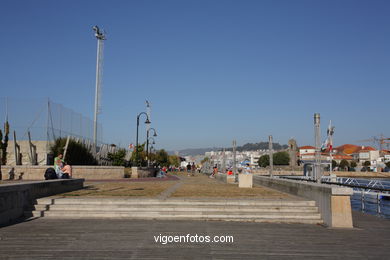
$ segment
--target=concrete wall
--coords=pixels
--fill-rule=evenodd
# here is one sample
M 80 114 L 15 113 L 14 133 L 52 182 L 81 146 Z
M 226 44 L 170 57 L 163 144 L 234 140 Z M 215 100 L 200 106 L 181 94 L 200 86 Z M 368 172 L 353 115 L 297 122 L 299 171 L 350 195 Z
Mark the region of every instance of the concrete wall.
M 303 170 L 282 170 L 274 169 L 273 171 L 273 175 L 277 176 L 282 175 L 288 175 L 299 176 L 303 176 Z M 256 175 L 268 176 L 269 174 L 269 169 L 261 169 L 259 170 L 252 170 L 252 173 Z
M 330 185 L 313 183 L 301 181 L 288 180 L 282 179 L 259 176 L 254 176 L 253 183 L 271 188 L 297 196 L 316 201 L 316 205 L 317 205 L 324 221 L 324 223 L 330 227 L 353 228 L 352 217 L 352 212 L 351 208 L 350 197 L 353 193 L 353 189 Z
M 72 166 L 73 170 L 73 178 L 83 178 L 87 180 L 117 179 L 120 179 L 124 177 L 124 167 L 114 166 Z M 15 168 L 15 179 L 30 180 L 44 180 L 44 175 L 45 171 L 49 166 L 34 166 L 23 165 L 19 166 L 2 166 L 2 179 L 9 179 L 8 171 L 13 167 Z
M 84 179 L 72 179 L 68 180 L 53 180 L 33 182 L 28 182 L 12 184 L 0 184 L 0 225 L 8 224 L 12 221 L 17 219 L 23 217 L 25 211 L 31 209 L 36 199 L 61 193 L 76 190 L 83 188 Z
M 332 174 L 336 174 L 339 177 L 349 177 L 360 178 L 358 177 L 368 178 L 372 177 L 373 178 L 390 178 L 390 172 L 357 172 L 337 171 L 333 171 Z M 274 170 L 273 172 L 274 176 L 284 175 L 303 176 L 303 170 L 299 171 L 279 170 Z M 269 171 L 265 169 L 260 169 L 262 170 L 255 170 L 252 172 L 256 175 L 267 176 L 269 175 Z M 324 172 L 325 177 L 326 176 L 331 172 Z

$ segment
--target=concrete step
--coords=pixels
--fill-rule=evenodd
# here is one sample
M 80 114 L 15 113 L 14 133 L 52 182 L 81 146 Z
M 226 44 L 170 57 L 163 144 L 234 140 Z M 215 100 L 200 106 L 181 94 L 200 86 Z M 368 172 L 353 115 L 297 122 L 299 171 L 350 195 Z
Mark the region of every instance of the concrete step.
M 46 198 L 38 199 L 36 206 L 24 214 L 28 217 L 68 218 L 77 219 L 81 218 L 124 219 L 147 219 L 202 220 L 237 221 L 274 222 L 293 223 L 318 224 L 322 223 L 321 217 L 316 206 L 314 201 L 294 200 L 290 200 L 220 199 L 196 199 L 184 198 L 160 200 L 156 199 L 120 198 L 65 198 Z
M 191 213 L 185 212 L 114 212 L 88 211 L 89 212 L 78 211 L 32 211 L 32 216 L 37 217 L 45 216 L 43 217 L 68 218 L 114 218 L 112 219 L 121 218 L 127 218 L 132 219 L 132 218 L 155 219 L 175 219 L 179 218 L 188 219 L 217 219 L 221 220 L 226 219 L 245 219 L 249 220 L 262 219 L 293 219 L 302 220 L 306 219 L 313 220 L 320 220 L 320 213 L 259 213 L 255 214 L 251 213 L 232 213 L 210 212 L 200 212 L 196 213 L 192 212 Z
M 141 212 L 149 212 L 153 211 L 164 212 L 176 211 L 197 212 L 213 211 L 230 212 L 318 212 L 318 207 L 296 206 L 298 207 L 286 206 L 277 207 L 271 206 L 255 206 L 257 207 L 249 206 L 212 206 L 208 205 L 204 206 L 199 205 L 195 206 L 187 205 L 173 205 L 168 206 L 156 205 L 144 205 L 141 207 L 138 205 L 88 205 L 66 204 L 56 204 L 52 205 L 36 205 L 34 210 L 48 210 L 53 211 L 62 210 L 85 211 L 109 211 L 113 212 L 118 211 Z
M 241 206 L 315 206 L 315 201 L 293 200 L 213 200 L 201 200 L 179 199 L 169 199 L 165 200 L 149 199 L 132 199 L 110 198 L 66 198 L 50 199 L 44 198 L 37 200 L 37 204 L 40 205 L 52 204 L 59 205 L 63 204 L 94 205 L 154 205 L 158 206 L 165 205 L 189 205 L 194 206 L 198 205 L 205 206 L 203 205 L 218 206 L 232 205 Z

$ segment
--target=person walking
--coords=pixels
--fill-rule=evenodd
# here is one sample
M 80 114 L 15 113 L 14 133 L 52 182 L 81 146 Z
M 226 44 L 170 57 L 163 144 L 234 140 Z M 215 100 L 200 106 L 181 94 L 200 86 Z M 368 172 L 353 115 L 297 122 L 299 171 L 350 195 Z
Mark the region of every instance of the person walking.
M 191 166 L 191 171 L 193 177 L 195 175 L 196 167 L 194 161 Z
M 216 165 L 215 165 L 213 169 L 213 172 L 211 176 L 210 174 L 210 178 L 215 178 L 215 176 L 218 172 L 218 169 Z
M 187 169 L 187 176 L 190 176 L 191 169 L 191 165 L 189 162 L 186 167 Z

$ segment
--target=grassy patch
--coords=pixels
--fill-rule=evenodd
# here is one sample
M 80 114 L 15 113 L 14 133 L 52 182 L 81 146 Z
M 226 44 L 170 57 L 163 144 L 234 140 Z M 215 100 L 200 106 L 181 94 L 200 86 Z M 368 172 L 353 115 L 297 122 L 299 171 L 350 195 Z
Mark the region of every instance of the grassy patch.
M 81 190 L 71 192 L 62 194 L 64 196 L 75 196 L 96 197 L 107 196 L 138 197 L 153 197 L 159 195 L 160 193 L 175 183 L 171 182 L 148 182 L 126 183 L 121 183 L 100 183 L 96 184 L 92 183 L 87 184 L 85 188 Z
M 183 185 L 176 190 L 171 196 L 174 197 L 204 197 L 227 198 L 253 198 L 276 199 L 289 198 L 288 194 L 281 193 L 277 191 L 263 187 L 243 188 L 238 188 L 238 185 L 232 184 L 226 184 L 199 174 L 199 175 L 188 177 Z

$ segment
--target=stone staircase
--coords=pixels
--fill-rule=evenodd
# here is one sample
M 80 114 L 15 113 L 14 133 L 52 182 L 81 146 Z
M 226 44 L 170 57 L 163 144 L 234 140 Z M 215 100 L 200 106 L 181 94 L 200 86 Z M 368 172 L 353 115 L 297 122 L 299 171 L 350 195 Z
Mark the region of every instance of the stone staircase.
M 37 200 L 37 203 L 33 209 L 25 212 L 25 217 L 71 218 L 75 219 L 84 218 L 138 219 L 193 220 L 247 221 L 258 222 L 296 223 L 315 224 L 321 224 L 323 222 L 314 201 L 294 200 L 258 200 L 218 199 L 165 199 L 165 200 L 153 199 L 100 198 L 43 198 Z

